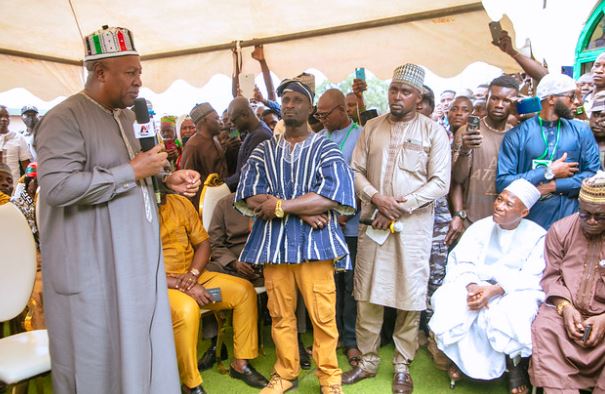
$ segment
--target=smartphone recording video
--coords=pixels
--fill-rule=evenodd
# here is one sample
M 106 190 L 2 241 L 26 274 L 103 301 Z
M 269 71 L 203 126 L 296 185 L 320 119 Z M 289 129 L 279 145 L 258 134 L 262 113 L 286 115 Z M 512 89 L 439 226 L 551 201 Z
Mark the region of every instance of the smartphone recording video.
M 476 116 L 472 115 L 470 115 L 467 120 L 467 131 L 470 133 L 479 133 L 480 122 L 480 118 Z
M 502 28 L 500 22 L 491 22 L 489 23 L 489 27 L 492 37 L 492 41 L 494 44 L 498 44 L 503 34 Z

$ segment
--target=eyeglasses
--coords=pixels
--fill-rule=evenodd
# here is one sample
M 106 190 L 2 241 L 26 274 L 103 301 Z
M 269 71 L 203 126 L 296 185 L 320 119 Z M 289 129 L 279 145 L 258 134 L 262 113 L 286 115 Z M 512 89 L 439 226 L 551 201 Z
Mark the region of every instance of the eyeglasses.
M 575 92 L 570 92 L 572 93 L 560 94 L 554 95 L 557 97 L 566 97 L 570 99 L 572 102 L 575 98 L 576 94 Z
M 316 119 L 321 120 L 326 118 L 335 110 L 339 107 L 341 106 L 339 105 L 337 105 L 328 112 L 317 112 L 313 115 Z
M 583 220 L 588 220 L 592 217 L 596 221 L 601 223 L 605 222 L 605 214 L 597 214 L 586 211 L 580 211 L 579 213 L 579 217 Z

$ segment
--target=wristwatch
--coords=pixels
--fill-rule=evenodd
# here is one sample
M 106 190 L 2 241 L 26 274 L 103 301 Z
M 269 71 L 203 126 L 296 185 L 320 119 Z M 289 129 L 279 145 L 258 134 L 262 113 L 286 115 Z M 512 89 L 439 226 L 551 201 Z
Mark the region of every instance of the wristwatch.
M 282 200 L 280 199 L 278 199 L 275 208 L 275 216 L 278 218 L 282 218 L 286 215 L 285 214 L 281 206 L 282 204 Z
M 455 217 L 457 216 L 464 220 L 468 219 L 467 218 L 467 214 L 465 210 L 461 210 L 459 211 L 455 211 L 453 215 Z
M 196 277 L 199 277 L 200 273 L 200 271 L 199 270 L 195 268 L 191 268 L 189 272 Z
M 544 177 L 547 181 L 551 181 L 554 177 L 554 174 L 552 170 L 551 165 L 548 165 L 545 169 Z

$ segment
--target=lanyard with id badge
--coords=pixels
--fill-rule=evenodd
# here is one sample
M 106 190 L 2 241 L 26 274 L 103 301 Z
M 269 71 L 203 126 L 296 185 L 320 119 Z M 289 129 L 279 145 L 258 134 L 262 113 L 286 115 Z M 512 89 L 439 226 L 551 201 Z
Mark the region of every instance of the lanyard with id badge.
M 540 127 L 542 138 L 545 144 L 545 148 L 543 153 L 537 158 L 532 160 L 532 170 L 542 167 L 549 167 L 553 161 L 555 157 L 558 147 L 560 136 L 560 128 L 561 124 L 560 119 L 557 123 L 557 131 L 555 143 L 552 152 L 550 156 L 548 154 L 549 149 L 548 145 L 548 141 L 543 127 L 543 123 L 542 119 L 538 116 L 538 120 Z

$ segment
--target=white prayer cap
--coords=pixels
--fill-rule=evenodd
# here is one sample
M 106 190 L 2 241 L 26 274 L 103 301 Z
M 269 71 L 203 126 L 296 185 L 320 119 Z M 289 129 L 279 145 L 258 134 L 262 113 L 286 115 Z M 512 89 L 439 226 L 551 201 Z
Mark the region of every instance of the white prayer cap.
M 540 100 L 545 100 L 548 96 L 559 95 L 574 91 L 576 90 L 576 84 L 574 80 L 570 77 L 564 74 L 546 74 L 540 81 L 537 87 L 536 93 Z
M 532 184 L 528 181 L 521 178 L 514 181 L 508 186 L 504 189 L 517 197 L 524 205 L 527 209 L 531 209 L 534 204 L 538 201 L 541 196 L 540 191 Z

